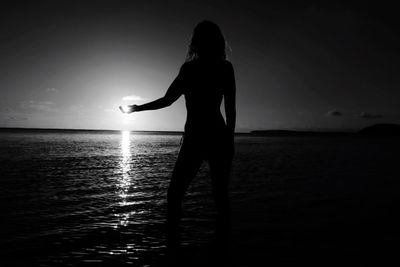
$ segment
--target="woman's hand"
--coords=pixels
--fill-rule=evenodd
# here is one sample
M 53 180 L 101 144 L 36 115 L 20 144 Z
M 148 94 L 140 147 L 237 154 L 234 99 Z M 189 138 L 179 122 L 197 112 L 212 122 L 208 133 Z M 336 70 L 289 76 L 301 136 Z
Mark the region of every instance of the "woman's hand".
M 130 105 L 126 106 L 119 106 L 120 111 L 127 114 L 139 111 L 139 105 Z

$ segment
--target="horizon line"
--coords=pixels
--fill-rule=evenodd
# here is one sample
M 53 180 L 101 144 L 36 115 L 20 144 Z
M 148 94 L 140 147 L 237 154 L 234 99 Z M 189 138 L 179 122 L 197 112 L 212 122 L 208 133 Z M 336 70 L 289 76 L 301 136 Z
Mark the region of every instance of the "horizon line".
M 148 132 L 167 133 L 171 133 L 182 134 L 185 132 L 181 130 L 180 131 L 176 130 L 134 130 L 112 129 L 98 129 L 76 128 L 51 128 L 29 127 L 4 127 L 0 126 L 0 130 L 53 130 L 76 131 L 100 131 L 121 132 L 125 131 L 143 133 Z M 360 130 L 361 129 L 348 129 L 332 128 L 298 129 L 281 129 L 274 128 L 272 129 L 256 129 L 245 131 L 238 131 L 234 134 L 249 134 L 253 132 L 270 131 L 278 131 L 299 132 L 330 132 L 334 133 L 339 132 L 343 132 L 348 133 Z

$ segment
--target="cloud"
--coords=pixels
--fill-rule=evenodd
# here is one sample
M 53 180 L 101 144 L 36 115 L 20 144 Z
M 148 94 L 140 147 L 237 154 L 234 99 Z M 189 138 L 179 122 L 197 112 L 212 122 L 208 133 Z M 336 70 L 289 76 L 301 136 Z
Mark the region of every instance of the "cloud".
M 8 107 L 0 107 L 0 113 L 11 114 L 16 112 L 12 109 Z
M 10 116 L 5 118 L 7 119 L 5 120 L 28 120 L 28 118 L 24 117 L 18 117 Z
M 28 101 L 21 101 L 19 104 L 20 108 L 25 109 L 32 109 L 41 111 L 52 112 L 59 111 L 55 108 L 54 107 L 55 103 L 50 101 L 35 101 L 32 100 Z
M 47 87 L 46 92 L 56 92 L 59 91 L 55 88 L 48 88 Z
M 122 97 L 122 100 L 125 101 L 145 101 L 146 99 L 140 96 L 132 95 L 128 95 L 130 96 L 126 96 Z
M 28 118 L 23 116 L 25 114 L 17 114 L 19 113 L 11 114 L 1 114 L 0 112 L 0 119 L 8 120 L 13 121 L 28 120 Z
M 9 107 L 0 107 L 0 119 L 12 121 L 22 120 L 26 120 L 29 118 L 23 116 L 27 115 L 26 114 L 18 112 L 13 109 Z
M 383 118 L 383 115 L 379 114 L 375 114 L 366 112 L 363 112 L 359 114 L 360 119 L 361 118 L 370 119 L 378 119 Z
M 343 113 L 337 110 L 330 110 L 332 111 L 328 111 L 326 114 L 327 116 L 332 117 L 338 117 L 343 115 Z

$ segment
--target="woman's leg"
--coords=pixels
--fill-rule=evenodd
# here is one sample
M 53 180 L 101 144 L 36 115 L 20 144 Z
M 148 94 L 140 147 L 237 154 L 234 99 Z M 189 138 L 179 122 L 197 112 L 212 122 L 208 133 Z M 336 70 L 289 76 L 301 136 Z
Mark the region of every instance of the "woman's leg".
M 183 198 L 188 187 L 190 183 L 195 176 L 201 164 L 201 158 L 197 155 L 193 154 L 190 150 L 187 149 L 187 145 L 182 144 L 173 172 L 170 184 L 168 189 L 167 200 L 167 247 L 173 247 L 178 246 L 180 241 L 179 238 L 180 233 L 179 228 L 179 224 L 181 216 L 181 206 Z
M 229 189 L 229 185 L 231 166 L 231 157 L 223 156 L 210 157 L 209 162 L 211 174 L 213 195 L 216 206 L 217 213 L 216 224 L 216 231 L 217 241 L 223 243 L 229 242 L 230 233 L 231 231 L 230 210 Z

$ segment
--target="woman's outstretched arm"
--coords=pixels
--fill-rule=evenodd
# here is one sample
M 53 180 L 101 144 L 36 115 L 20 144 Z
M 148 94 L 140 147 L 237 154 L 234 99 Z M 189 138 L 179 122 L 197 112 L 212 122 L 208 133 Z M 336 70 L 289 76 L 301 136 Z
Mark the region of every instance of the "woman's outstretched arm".
M 183 79 L 182 70 L 178 75 L 169 87 L 165 95 L 162 97 L 156 100 L 140 105 L 129 105 L 127 111 L 123 110 L 124 109 L 120 107 L 121 111 L 125 113 L 129 113 L 148 110 L 155 110 L 163 108 L 169 106 L 173 103 L 182 95 L 183 83 Z

